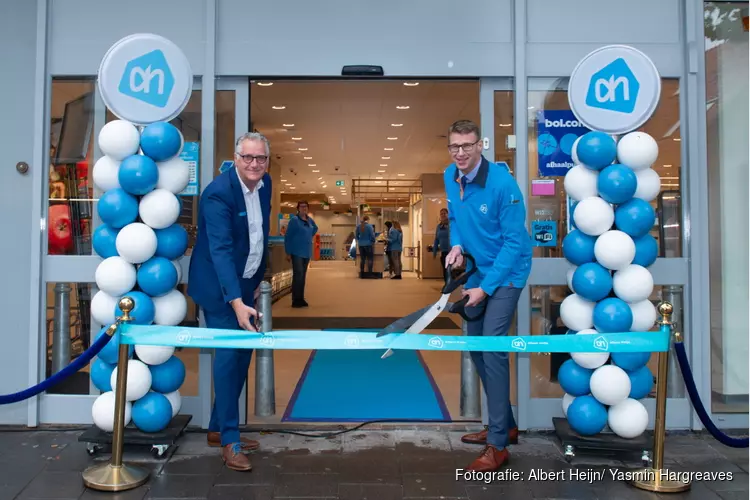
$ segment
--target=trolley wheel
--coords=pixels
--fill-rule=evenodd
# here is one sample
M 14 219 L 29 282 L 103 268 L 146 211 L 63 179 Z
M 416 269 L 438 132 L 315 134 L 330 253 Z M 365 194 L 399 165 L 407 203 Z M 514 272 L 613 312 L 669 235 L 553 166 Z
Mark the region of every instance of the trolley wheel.
M 571 463 L 573 459 L 575 456 L 575 450 L 573 446 L 571 445 L 566 445 L 565 448 L 564 453 L 564 457 L 566 461 L 566 462 Z
M 650 452 L 647 450 L 643 450 L 642 452 L 642 456 L 641 461 L 642 459 L 642 465 L 647 468 L 651 466 L 652 461 Z
M 97 454 L 101 449 L 101 446 L 97 444 L 93 443 L 86 443 L 86 450 L 89 456 L 93 456 Z
M 162 458 L 166 453 L 170 447 L 169 445 L 152 445 L 151 454 L 156 458 Z

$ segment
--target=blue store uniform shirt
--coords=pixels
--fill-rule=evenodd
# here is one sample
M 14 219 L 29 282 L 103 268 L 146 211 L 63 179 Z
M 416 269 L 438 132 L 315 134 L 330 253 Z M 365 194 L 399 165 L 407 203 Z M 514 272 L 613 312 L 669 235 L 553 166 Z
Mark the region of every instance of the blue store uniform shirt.
M 297 216 L 290 218 L 285 236 L 284 242 L 287 255 L 305 258 L 311 258 L 312 254 L 312 242 L 313 236 L 317 233 L 318 228 L 313 219 L 309 217 L 306 222 Z
M 402 247 L 403 237 L 402 232 L 394 228 L 391 228 L 388 233 L 388 251 L 402 251 Z
M 532 254 L 532 242 L 525 225 L 526 213 L 523 197 L 517 183 L 508 170 L 482 157 L 481 163 L 465 176 L 461 174 L 456 165 L 452 164 L 445 170 L 444 179 L 449 211 L 451 246 L 459 246 L 474 257 L 478 270 L 469 280 L 466 289 L 480 287 L 490 296 L 501 286 L 524 287 L 530 274 Z
M 436 234 L 435 239 L 433 245 L 433 255 L 437 255 L 437 251 L 445 252 L 449 252 L 451 248 L 450 239 L 450 225 L 446 223 L 445 225 L 439 223 L 436 229 Z

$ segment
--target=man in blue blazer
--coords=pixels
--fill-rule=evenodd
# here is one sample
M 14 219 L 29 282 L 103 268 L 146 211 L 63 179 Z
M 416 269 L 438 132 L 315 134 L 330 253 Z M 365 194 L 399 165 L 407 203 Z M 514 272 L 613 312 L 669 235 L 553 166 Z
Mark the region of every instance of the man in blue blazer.
M 266 267 L 270 217 L 272 184 L 267 171 L 270 160 L 270 147 L 267 139 L 259 133 L 248 133 L 236 140 L 235 167 L 216 177 L 204 190 L 200 199 L 197 240 L 192 252 L 189 271 L 188 294 L 202 310 L 208 328 L 257 331 L 258 313 L 254 308 Z M 215 399 L 209 426 L 208 445 L 222 447 L 222 459 L 231 470 L 251 471 L 251 463 L 245 452 L 259 448 L 259 442 L 239 437 L 239 397 L 247 377 L 252 351 L 240 349 L 216 349 L 213 374 Z

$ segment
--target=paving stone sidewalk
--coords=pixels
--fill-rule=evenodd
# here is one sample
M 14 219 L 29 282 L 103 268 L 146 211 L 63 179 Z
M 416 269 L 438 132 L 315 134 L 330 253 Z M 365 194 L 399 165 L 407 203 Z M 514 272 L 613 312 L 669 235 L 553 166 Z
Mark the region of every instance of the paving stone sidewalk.
M 731 473 L 732 480 L 694 481 L 690 491 L 682 494 L 658 495 L 641 491 L 613 478 L 611 471 L 640 467 L 640 455 L 625 458 L 585 455 L 580 449 L 571 465 L 565 462 L 557 439 L 553 434 L 522 433 L 519 445 L 511 447 L 511 462 L 508 469 L 521 476 L 517 480 L 484 482 L 457 478 L 457 469 L 465 468 L 481 449 L 459 441 L 463 431 L 422 428 L 394 430 L 360 430 L 325 439 L 282 434 L 260 435 L 262 451 L 252 454 L 254 470 L 249 473 L 232 472 L 222 466 L 218 450 L 207 446 L 205 434 L 189 432 L 180 440 L 178 448 L 161 459 L 153 458 L 149 449 L 126 449 L 125 458 L 148 467 L 152 473 L 149 483 L 135 490 L 118 494 L 96 492 L 84 489 L 80 473 L 91 464 L 109 460 L 108 452 L 90 458 L 84 444 L 77 441 L 80 432 L 24 431 L 0 432 L 0 500 L 21 499 L 94 499 L 129 500 L 179 498 L 183 499 L 248 500 L 291 498 L 337 498 L 343 500 L 389 500 L 415 498 L 459 498 L 472 500 L 525 499 L 604 499 L 693 498 L 703 500 L 748 498 L 748 449 L 729 449 L 705 434 L 684 433 L 670 435 L 667 440 L 666 467 L 678 471 Z M 590 482 L 570 480 L 570 471 L 604 471 L 603 479 Z M 533 479 L 531 470 L 553 472 L 564 477 L 562 481 Z

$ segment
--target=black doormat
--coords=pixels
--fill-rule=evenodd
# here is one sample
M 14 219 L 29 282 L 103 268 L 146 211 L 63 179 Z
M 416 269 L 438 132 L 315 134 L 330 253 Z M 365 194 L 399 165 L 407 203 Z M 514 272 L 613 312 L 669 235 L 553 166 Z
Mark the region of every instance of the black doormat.
M 321 330 L 325 329 L 334 330 L 347 330 L 356 329 L 379 330 L 398 320 L 400 318 L 390 317 L 273 317 L 272 323 L 273 329 L 282 330 Z M 448 330 L 461 329 L 458 325 L 448 317 L 437 317 L 427 328 L 432 329 Z

